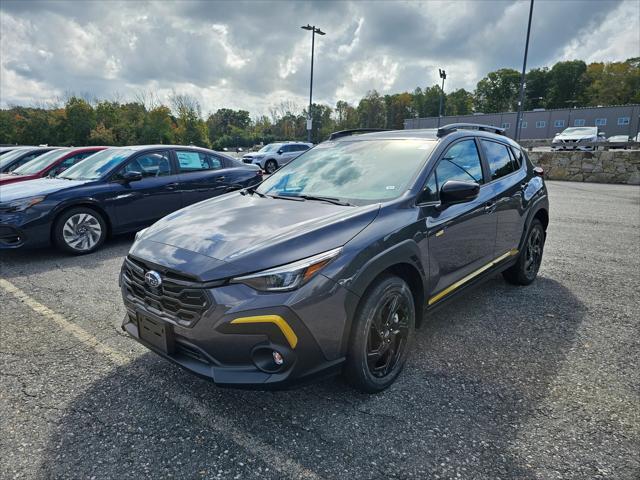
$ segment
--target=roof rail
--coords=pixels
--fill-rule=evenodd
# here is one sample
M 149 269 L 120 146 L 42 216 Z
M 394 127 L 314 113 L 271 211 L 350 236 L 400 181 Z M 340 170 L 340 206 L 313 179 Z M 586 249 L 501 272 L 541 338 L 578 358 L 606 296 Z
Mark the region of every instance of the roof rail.
M 357 128 L 355 129 L 350 129 L 334 132 L 329 135 L 329 140 L 335 140 L 335 139 L 360 133 L 368 133 L 385 131 L 389 131 L 389 129 L 371 128 Z
M 442 137 L 451 133 L 458 130 L 465 129 L 474 129 L 491 132 L 501 135 L 505 135 L 505 129 L 489 125 L 468 123 L 452 123 L 454 124 L 449 124 L 442 127 L 438 128 L 437 133 L 437 137 Z

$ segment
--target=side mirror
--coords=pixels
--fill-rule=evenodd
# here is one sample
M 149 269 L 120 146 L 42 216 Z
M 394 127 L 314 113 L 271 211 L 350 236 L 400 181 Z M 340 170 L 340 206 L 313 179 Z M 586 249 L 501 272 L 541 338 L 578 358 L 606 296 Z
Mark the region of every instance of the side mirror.
M 448 205 L 467 202 L 476 199 L 479 193 L 480 187 L 477 183 L 450 180 L 445 182 L 440 191 L 440 198 L 442 205 Z
M 278 155 L 281 155 L 283 152 L 282 148 L 281 150 L 280 148 L 277 152 Z
M 600 137 L 605 137 L 605 132 L 599 132 L 598 135 Z
M 130 171 L 124 173 L 121 178 L 123 179 L 125 183 L 128 183 L 142 180 L 143 177 L 141 172 L 135 171 Z

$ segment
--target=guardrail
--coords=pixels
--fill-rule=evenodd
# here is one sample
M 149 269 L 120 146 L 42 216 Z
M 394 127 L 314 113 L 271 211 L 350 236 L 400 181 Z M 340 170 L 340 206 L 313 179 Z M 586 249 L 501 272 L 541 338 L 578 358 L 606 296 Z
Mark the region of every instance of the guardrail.
M 595 147 L 599 150 L 620 149 L 640 149 L 640 142 L 633 141 L 621 142 L 604 142 L 584 142 L 561 144 L 558 146 L 571 147 L 569 150 L 575 150 L 575 147 Z M 552 147 L 552 139 L 535 139 L 533 140 L 520 140 L 519 143 L 525 148 L 530 151 L 534 148 L 541 147 Z

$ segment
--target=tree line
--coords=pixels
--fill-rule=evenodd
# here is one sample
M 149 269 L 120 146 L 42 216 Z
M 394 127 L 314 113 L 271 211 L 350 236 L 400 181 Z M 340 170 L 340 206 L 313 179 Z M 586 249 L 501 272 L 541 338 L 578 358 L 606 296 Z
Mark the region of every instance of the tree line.
M 133 101 L 87 99 L 80 96 L 70 96 L 56 105 L 16 106 L 0 110 L 0 144 L 101 145 L 170 144 L 192 144 L 221 150 L 226 147 L 249 147 L 278 140 L 306 140 L 306 110 L 287 100 L 270 108 L 268 113 L 252 118 L 248 111 L 221 108 L 203 118 L 200 104 L 193 96 L 176 94 L 170 96 L 169 105 L 162 104 L 155 95 L 141 94 Z M 558 62 L 550 68 L 537 68 L 527 71 L 525 109 L 556 108 L 640 103 L 640 58 L 633 58 L 622 62 L 587 64 L 580 60 Z M 441 88 L 434 85 L 409 92 L 382 95 L 373 89 L 354 105 L 340 99 L 335 106 L 313 104 L 310 111 L 313 122 L 312 138 L 315 143 L 324 140 L 333 131 L 354 128 L 383 128 L 402 129 L 405 118 L 438 116 Z M 517 110 L 520 72 L 506 68 L 490 72 L 478 82 L 474 92 L 460 89 L 446 93 L 443 99 L 444 115 L 463 115 L 475 112 L 491 113 Z

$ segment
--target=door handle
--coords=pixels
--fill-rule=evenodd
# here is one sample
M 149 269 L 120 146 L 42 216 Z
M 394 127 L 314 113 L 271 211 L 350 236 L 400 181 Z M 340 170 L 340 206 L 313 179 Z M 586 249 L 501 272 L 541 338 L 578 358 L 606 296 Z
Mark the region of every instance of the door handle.
M 522 190 L 525 190 L 528 186 L 528 182 L 523 182 L 521 185 Z
M 167 190 L 174 190 L 180 185 L 177 183 L 169 183 L 171 184 L 167 184 L 166 187 Z
M 215 181 L 217 182 L 221 182 L 225 180 L 226 177 L 224 176 L 219 176 L 221 177 L 216 177 Z
M 484 208 L 485 212 L 490 213 L 495 209 L 496 204 L 497 203 L 493 201 L 489 201 L 488 203 L 487 201 Z

